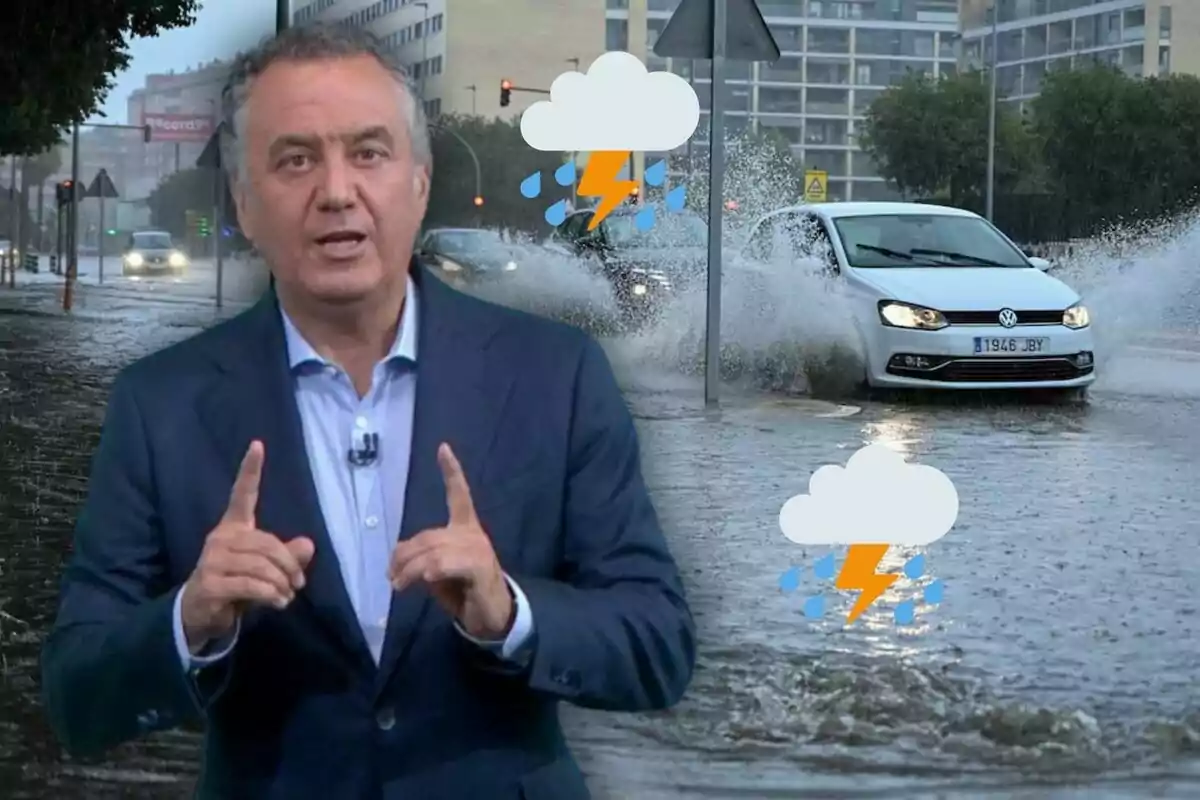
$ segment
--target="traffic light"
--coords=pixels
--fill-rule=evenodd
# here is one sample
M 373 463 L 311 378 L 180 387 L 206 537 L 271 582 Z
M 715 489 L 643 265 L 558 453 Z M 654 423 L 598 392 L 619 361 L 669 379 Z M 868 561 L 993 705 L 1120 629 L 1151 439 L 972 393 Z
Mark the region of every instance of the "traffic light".
M 197 217 L 197 234 L 201 237 L 207 237 L 211 234 L 210 219 L 205 215 L 201 215 Z
M 501 81 L 500 88 L 500 106 L 505 107 L 509 106 L 511 101 L 512 82 L 506 79 L 505 79 Z
M 152 130 L 151 126 L 147 124 L 143 126 L 143 139 L 144 143 L 150 143 L 152 138 Z
M 74 182 L 70 180 L 66 180 L 59 182 L 56 186 L 56 199 L 59 206 L 70 204 L 75 199 Z

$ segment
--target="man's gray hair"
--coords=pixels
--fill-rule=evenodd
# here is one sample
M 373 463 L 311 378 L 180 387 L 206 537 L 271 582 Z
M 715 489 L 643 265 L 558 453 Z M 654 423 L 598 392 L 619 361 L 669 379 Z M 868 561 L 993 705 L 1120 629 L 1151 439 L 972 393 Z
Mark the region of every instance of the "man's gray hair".
M 283 61 L 304 62 L 370 56 L 393 75 L 397 82 L 405 109 L 413 155 L 419 164 L 431 170 L 432 158 L 429 129 L 423 105 L 406 68 L 378 38 L 369 32 L 358 28 L 326 24 L 308 24 L 287 29 L 266 39 L 255 48 L 236 57 L 228 80 L 222 93 L 221 158 L 231 182 L 236 183 L 244 165 L 245 104 L 254 80 L 273 64 Z

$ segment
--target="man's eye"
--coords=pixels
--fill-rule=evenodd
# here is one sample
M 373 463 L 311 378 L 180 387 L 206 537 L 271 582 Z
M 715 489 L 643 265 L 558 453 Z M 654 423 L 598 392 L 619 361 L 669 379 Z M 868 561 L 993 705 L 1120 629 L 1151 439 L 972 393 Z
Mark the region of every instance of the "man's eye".
M 367 149 L 359 151 L 358 156 L 359 160 L 366 161 L 372 161 L 384 158 L 385 154 L 384 152 L 378 149 Z
M 281 165 L 288 168 L 304 168 L 309 162 L 309 156 L 302 154 L 293 154 L 284 158 Z

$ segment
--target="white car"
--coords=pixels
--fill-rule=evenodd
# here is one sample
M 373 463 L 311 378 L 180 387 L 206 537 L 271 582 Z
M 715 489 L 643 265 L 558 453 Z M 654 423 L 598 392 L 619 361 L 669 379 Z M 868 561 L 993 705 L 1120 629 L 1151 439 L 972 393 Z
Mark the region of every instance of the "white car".
M 756 222 L 748 238 L 745 256 L 774 263 L 813 256 L 847 290 L 865 358 L 865 384 L 875 387 L 965 389 L 1055 388 L 1081 395 L 1094 380 L 1094 344 L 1089 313 L 1076 292 L 1046 272 L 1051 262 L 1028 256 L 986 219 L 962 209 L 914 203 L 842 202 L 804 205 L 776 210 Z

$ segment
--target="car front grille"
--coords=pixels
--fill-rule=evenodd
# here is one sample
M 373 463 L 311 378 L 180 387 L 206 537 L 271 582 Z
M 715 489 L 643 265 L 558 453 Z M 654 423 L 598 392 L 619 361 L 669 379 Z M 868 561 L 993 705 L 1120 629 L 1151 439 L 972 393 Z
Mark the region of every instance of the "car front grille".
M 1000 310 L 988 310 L 986 311 L 943 311 L 943 315 L 949 324 L 966 325 L 979 325 L 994 326 L 999 325 Z M 1016 326 L 1031 325 L 1058 325 L 1062 323 L 1064 310 L 1014 310 L 1017 319 Z
M 961 383 L 1066 381 L 1088 376 L 1094 369 L 1092 353 L 1081 353 L 1073 356 L 1045 356 L 1014 358 L 975 358 L 961 357 L 897 355 L 890 360 L 886 370 L 889 374 L 937 383 L 962 382 Z M 924 365 L 916 367 L 906 365 L 905 359 L 920 358 Z

